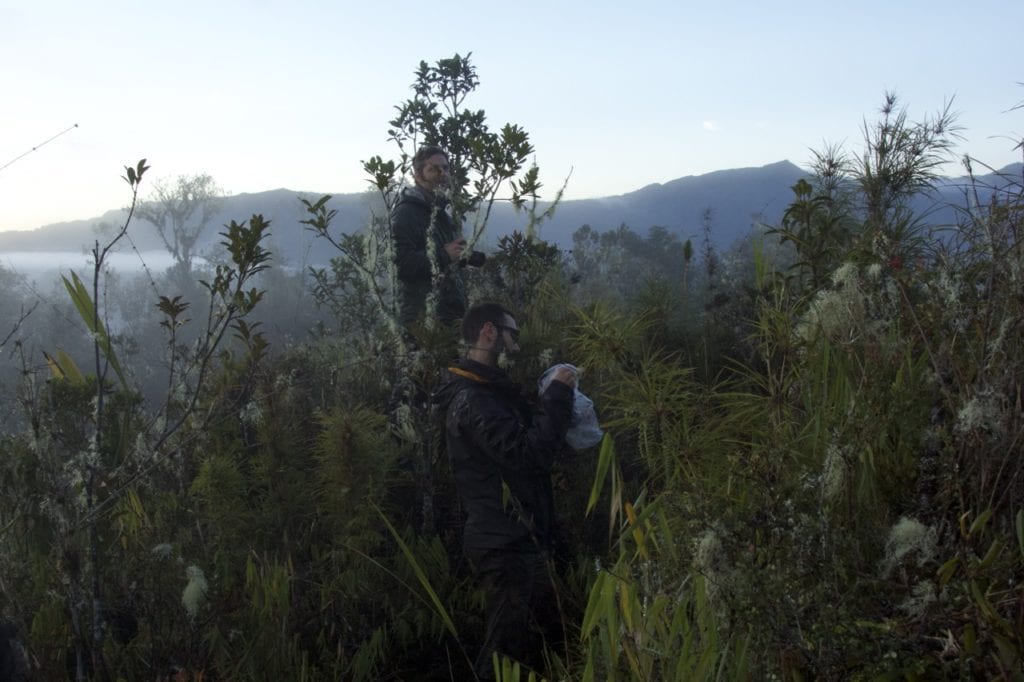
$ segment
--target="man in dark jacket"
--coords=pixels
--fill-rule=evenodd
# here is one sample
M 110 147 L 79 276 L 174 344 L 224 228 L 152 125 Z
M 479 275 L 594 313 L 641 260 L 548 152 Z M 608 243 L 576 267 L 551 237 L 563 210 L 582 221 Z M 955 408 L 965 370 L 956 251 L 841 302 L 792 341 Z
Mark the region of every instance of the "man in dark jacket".
M 538 598 L 552 597 L 548 553 L 553 539 L 554 507 L 550 474 L 570 425 L 576 377 L 570 369 L 560 368 L 540 399 L 539 407 L 527 401 L 505 372 L 496 365 L 499 355 L 517 353 L 518 326 L 512 315 L 500 305 L 487 303 L 470 308 L 463 320 L 463 337 L 470 347 L 467 357 L 449 370 L 449 379 L 435 395 L 435 401 L 444 412 L 447 449 L 456 484 L 467 514 L 463 547 L 488 595 L 486 636 L 476 663 L 476 673 L 485 680 L 493 677 L 492 654 L 496 651 L 522 661 L 531 653 L 530 631 Z
M 463 259 L 466 243 L 460 233 L 460 226 L 456 225 L 447 211 L 448 201 L 444 194 L 450 179 L 448 158 L 443 150 L 435 146 L 424 146 L 414 156 L 412 162 L 415 185 L 403 189 L 391 212 L 391 232 L 395 248 L 399 285 L 400 322 L 407 326 L 425 313 L 432 284 L 436 284 L 436 315 L 438 320 L 449 324 L 461 318 L 466 309 L 467 297 L 459 269 L 468 263 L 477 266 L 483 263 L 484 254 L 474 251 L 467 259 Z

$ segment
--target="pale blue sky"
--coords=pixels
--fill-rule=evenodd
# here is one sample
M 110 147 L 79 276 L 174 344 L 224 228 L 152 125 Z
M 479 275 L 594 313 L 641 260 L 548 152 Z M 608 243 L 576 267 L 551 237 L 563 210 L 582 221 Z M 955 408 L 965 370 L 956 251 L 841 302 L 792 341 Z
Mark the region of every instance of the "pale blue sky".
M 758 166 L 786 159 L 805 166 L 813 149 L 835 142 L 857 151 L 862 121 L 873 117 L 887 89 L 899 92 L 913 119 L 933 113 L 952 97 L 967 139 L 960 150 L 997 167 L 1022 159 L 1009 137 L 1024 137 L 1024 110 L 1007 111 L 1024 99 L 1024 62 L 1019 58 L 1024 2 L 863 0 L 857 3 L 687 2 L 532 2 L 502 3 L 316 2 L 300 0 L 114 1 L 0 0 L 0 167 L 76 122 L 78 127 L 0 171 L 0 230 L 34 228 L 53 221 L 94 217 L 128 202 L 122 167 L 146 156 L 152 178 L 206 172 L 231 194 L 285 188 L 316 193 L 354 192 L 366 188 L 359 161 L 376 154 L 395 155 L 385 136 L 394 106 L 408 97 L 417 63 L 472 52 L 482 86 L 468 104 L 487 111 L 492 124 L 519 123 L 531 134 L 545 185 L 554 189 L 571 170 L 568 199 L 624 193 L 651 183 L 728 168 Z

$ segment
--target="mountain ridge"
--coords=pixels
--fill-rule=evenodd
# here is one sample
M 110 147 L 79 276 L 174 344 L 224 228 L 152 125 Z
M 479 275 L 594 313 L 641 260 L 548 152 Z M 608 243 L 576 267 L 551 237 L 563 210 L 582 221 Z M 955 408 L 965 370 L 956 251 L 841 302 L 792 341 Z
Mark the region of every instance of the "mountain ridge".
M 621 194 L 595 198 L 563 200 L 556 208 L 553 217 L 542 225 L 540 236 L 565 248 L 571 247 L 573 233 L 585 224 L 598 231 L 613 230 L 624 224 L 643 234 L 656 224 L 684 238 L 700 238 L 707 222 L 714 246 L 724 249 L 748 234 L 758 223 L 777 224 L 792 199 L 792 185 L 810 174 L 786 159 L 762 166 L 719 170 L 650 184 Z M 314 201 L 323 195 L 283 188 L 226 196 L 212 223 L 217 229 L 208 229 L 199 242 L 200 251 L 212 247 L 219 239 L 220 227 L 233 220 L 242 221 L 259 212 L 272 223 L 269 247 L 280 264 L 325 264 L 336 253 L 299 222 L 307 217 L 301 198 Z M 32 230 L 0 232 L 0 253 L 16 251 L 45 252 L 88 250 L 103 231 L 97 226 L 121 226 L 127 214 L 124 209 L 113 209 L 96 218 L 51 223 Z M 338 211 L 333 226 L 335 232 L 356 232 L 367 226 L 376 194 L 371 191 L 334 194 L 327 207 Z M 486 247 L 502 236 L 525 228 L 526 216 L 516 213 L 508 203 L 495 204 L 484 240 Z M 129 234 L 138 250 L 165 249 L 154 227 L 143 220 L 134 220 Z M 938 203 L 955 200 L 967 177 L 942 178 L 936 185 Z M 1001 175 L 1014 177 L 1019 183 L 1022 164 L 1015 164 L 982 177 L 998 183 Z M 539 202 L 540 211 L 549 207 L 551 202 Z M 950 216 L 931 217 L 936 223 Z

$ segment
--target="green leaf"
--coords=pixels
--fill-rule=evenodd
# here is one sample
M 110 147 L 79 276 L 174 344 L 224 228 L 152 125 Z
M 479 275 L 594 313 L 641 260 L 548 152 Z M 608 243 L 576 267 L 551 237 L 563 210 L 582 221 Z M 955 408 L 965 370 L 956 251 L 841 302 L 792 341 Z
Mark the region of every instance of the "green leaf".
M 442 619 L 450 633 L 455 639 L 459 639 L 458 633 L 454 623 L 442 601 L 430 583 L 429 579 L 411 550 L 403 540 L 381 509 L 374 505 L 374 508 L 382 519 L 412 568 L 419 582 L 427 593 L 436 612 Z
M 1004 619 L 999 614 L 985 595 L 976 581 L 972 580 L 969 586 L 971 595 L 975 605 L 984 615 L 989 622 L 1005 629 L 1008 625 Z
M 76 273 L 72 271 L 72 280 L 68 281 L 67 277 L 61 277 L 67 291 L 80 316 L 93 336 L 101 352 L 117 375 L 123 387 L 127 389 L 127 382 L 113 349 L 109 336 L 102 322 L 99 318 L 98 311 L 85 285 Z
M 596 626 L 597 622 L 601 616 L 600 610 L 601 602 L 601 596 L 604 590 L 605 581 L 610 579 L 609 574 L 604 571 L 600 571 L 591 587 L 587 605 L 584 614 L 580 630 L 581 639 L 586 640 Z
M 58 349 L 56 358 L 43 351 L 43 355 L 52 376 L 56 379 L 69 381 L 74 384 L 80 385 L 85 383 L 85 378 L 73 360 L 65 351 Z
M 968 532 L 968 536 L 972 536 L 981 530 L 992 516 L 994 512 L 994 510 L 990 508 L 981 513 L 974 521 L 971 525 Z
M 1015 521 L 1016 533 L 1019 547 L 1022 557 L 1024 557 L 1024 509 L 1017 511 Z
M 1021 662 L 1020 650 L 1017 644 L 1013 641 L 997 633 L 993 633 L 993 638 L 996 644 L 998 652 L 997 656 L 1002 666 L 1006 670 L 1021 670 Z M 1014 676 L 1009 679 L 1019 679 Z
M 49 368 L 54 379 L 65 379 L 67 378 L 63 370 L 60 366 L 59 362 L 43 350 L 43 355 L 48 367 Z
M 64 350 L 58 349 L 57 354 L 57 361 L 60 367 L 63 371 L 66 377 L 76 384 L 83 384 L 85 381 L 84 376 L 73 360 Z
M 977 644 L 977 635 L 973 624 L 969 623 L 964 626 L 962 640 L 963 644 L 962 645 L 963 650 L 966 654 L 974 656 L 978 654 L 979 652 Z
M 959 557 L 953 557 L 941 566 L 937 573 L 939 584 L 941 587 L 945 587 L 949 582 L 954 574 L 959 564 Z
M 607 474 L 615 455 L 613 442 L 609 434 L 606 433 L 602 441 L 601 448 L 599 453 L 594 483 L 593 483 L 585 513 L 589 515 L 596 505 L 604 484 Z
M 993 564 L 1003 548 L 1003 542 L 997 537 L 993 541 L 985 555 L 977 565 L 978 569 L 983 569 L 987 568 Z

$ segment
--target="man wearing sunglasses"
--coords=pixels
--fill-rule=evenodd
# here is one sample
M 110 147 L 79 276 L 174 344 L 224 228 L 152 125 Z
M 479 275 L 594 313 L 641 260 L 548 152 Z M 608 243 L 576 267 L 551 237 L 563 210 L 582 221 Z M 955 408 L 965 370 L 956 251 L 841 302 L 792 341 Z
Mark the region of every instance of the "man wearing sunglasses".
M 537 607 L 552 599 L 551 570 L 548 555 L 553 540 L 554 504 L 550 474 L 554 463 L 564 446 L 564 438 L 571 421 L 576 375 L 570 368 L 559 368 L 537 404 L 527 400 L 519 386 L 498 366 L 499 356 L 518 353 L 519 328 L 511 312 L 496 303 L 485 303 L 471 308 L 463 319 L 462 334 L 469 347 L 466 357 L 448 370 L 448 380 L 435 395 L 434 402 L 443 411 L 447 450 L 456 484 L 467 515 L 463 539 L 465 553 L 487 595 L 487 621 L 483 644 L 475 665 L 477 676 L 493 680 L 492 653 L 497 652 L 525 662 L 537 662 L 535 636 Z
M 444 323 L 450 324 L 460 319 L 465 311 L 468 299 L 459 269 L 466 265 L 480 266 L 486 258 L 480 251 L 465 255 L 466 241 L 447 210 L 448 200 L 445 195 L 450 183 L 450 170 L 448 156 L 440 147 L 429 145 L 419 149 L 412 159 L 414 186 L 404 188 L 391 212 L 391 233 L 395 248 L 395 259 L 398 270 L 400 319 L 403 325 L 408 325 L 425 314 L 430 291 L 435 287 L 436 309 L 428 312 Z

